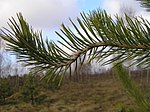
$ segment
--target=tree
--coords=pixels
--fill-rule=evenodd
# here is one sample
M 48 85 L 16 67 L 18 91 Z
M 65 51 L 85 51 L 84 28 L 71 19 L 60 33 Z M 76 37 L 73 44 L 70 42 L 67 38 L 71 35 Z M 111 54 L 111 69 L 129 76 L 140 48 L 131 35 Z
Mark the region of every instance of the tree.
M 22 90 L 21 94 L 22 93 L 23 100 L 26 101 L 31 101 L 31 104 L 34 104 L 35 103 L 35 99 L 38 94 L 38 88 L 37 83 L 39 82 L 36 81 L 34 76 L 30 74 L 26 77 L 26 79 L 23 86 Z
M 9 55 L 8 57 L 8 53 L 5 49 L 5 44 L 4 39 L 3 41 L 1 37 L 0 39 L 0 77 L 8 77 L 6 76 L 10 75 L 11 66 L 10 68 L 11 65 L 11 61 Z M 2 35 L 1 31 L 0 33 L 0 37 Z
M 6 100 L 7 97 L 12 95 L 12 89 L 10 87 L 8 80 L 4 78 L 0 78 L 0 103 L 4 103 L 3 104 L 7 101 Z
M 2 70 L 3 62 L 3 49 L 2 45 L 3 47 L 3 42 L 1 38 L 0 39 L 0 78 L 2 76 L 2 72 L 3 68 Z
M 97 60 L 97 62 L 100 62 L 108 57 L 113 56 L 111 55 L 116 54 L 116 56 L 112 58 L 107 58 L 109 59 L 102 64 L 104 65 L 109 64 L 115 62 L 117 64 L 131 60 L 133 60 L 132 65 L 144 66 L 146 68 L 150 67 L 150 27 L 149 29 L 150 22 L 145 19 L 141 17 L 134 17 L 134 20 L 126 14 L 125 18 L 126 24 L 122 18 L 116 16 L 115 20 L 109 15 L 105 11 L 98 10 L 100 9 L 89 12 L 89 14 L 81 13 L 82 19 L 76 18 L 78 23 L 81 28 L 80 30 L 74 22 L 70 18 L 70 21 L 75 29 L 76 33 L 72 32 L 72 30 L 63 24 L 62 25 L 61 31 L 63 35 L 57 32 L 56 31 L 57 35 L 64 41 L 57 41 L 73 53 L 69 54 L 66 50 L 64 50 L 55 43 L 51 41 L 46 40 L 45 43 L 42 38 L 42 33 L 37 31 L 35 32 L 29 25 L 25 20 L 21 14 L 17 14 L 19 24 L 13 17 L 10 21 L 9 25 L 12 30 L 4 29 L 2 30 L 3 34 L 1 37 L 8 42 L 8 50 L 19 54 L 18 59 L 25 62 L 27 66 L 32 66 L 34 70 L 39 71 L 47 71 L 51 76 L 55 78 L 61 75 L 62 79 L 65 73 L 69 68 L 71 72 L 71 64 L 76 64 L 75 70 L 77 70 L 78 60 L 80 57 L 85 57 L 88 53 L 88 61 Z M 140 0 L 142 6 L 146 7 L 149 12 L 150 8 L 149 4 L 150 0 Z M 80 60 L 81 66 L 84 62 L 85 58 Z

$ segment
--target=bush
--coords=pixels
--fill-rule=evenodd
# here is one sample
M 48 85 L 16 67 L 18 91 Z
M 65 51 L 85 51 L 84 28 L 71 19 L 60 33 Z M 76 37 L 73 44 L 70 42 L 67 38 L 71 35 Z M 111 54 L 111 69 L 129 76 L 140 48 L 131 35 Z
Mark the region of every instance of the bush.
M 61 76 L 57 76 L 54 81 L 54 78 L 50 78 L 52 79 L 45 78 L 43 82 L 43 86 L 47 89 L 49 89 L 53 91 L 60 89 L 61 85 L 62 87 L 62 82 L 60 82 L 61 78 Z M 60 85 L 58 84 L 61 83 Z
M 44 102 L 44 100 L 48 97 L 44 94 L 40 94 L 42 95 L 37 96 L 35 99 L 36 104 L 40 104 Z
M 0 81 L 0 103 L 4 104 L 6 102 L 6 98 L 12 95 L 13 92 L 12 91 L 9 84 L 8 80 L 4 78 L 1 78 Z
M 27 76 L 25 81 L 21 92 L 23 101 L 24 101 L 26 102 L 31 101 L 32 104 L 34 104 L 36 96 L 38 95 L 38 89 L 39 91 L 38 86 L 38 82 L 35 77 L 31 74 L 27 75 Z
M 117 112 L 136 112 L 134 110 L 130 108 L 125 106 L 125 105 L 119 103 L 116 108 L 117 108 L 116 111 Z

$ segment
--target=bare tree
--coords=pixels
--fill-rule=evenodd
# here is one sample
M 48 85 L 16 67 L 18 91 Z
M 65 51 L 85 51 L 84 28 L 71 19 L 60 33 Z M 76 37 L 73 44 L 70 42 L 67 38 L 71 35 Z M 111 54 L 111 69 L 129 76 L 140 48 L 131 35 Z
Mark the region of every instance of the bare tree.
M 127 26 L 126 15 L 132 19 L 134 20 L 135 14 L 136 14 L 136 10 L 132 7 L 127 6 L 123 4 L 124 5 L 121 5 L 119 12 L 119 16 L 123 19 L 124 23 L 126 23 Z M 132 61 L 131 59 L 130 61 L 126 62 L 126 64 L 127 66 L 131 65 Z M 131 77 L 131 68 L 128 68 L 129 74 Z
M 3 42 L 1 38 L 0 39 L 0 78 L 2 74 L 2 67 L 3 55 Z M 2 35 L 1 32 L 0 35 Z
M 0 77 L 5 77 L 3 76 L 7 77 L 5 76 L 10 75 L 11 65 L 11 60 L 9 56 L 7 51 L 5 49 L 5 41 L 1 39 L 3 38 L 0 38 Z M 0 36 L 2 36 L 2 34 L 0 31 Z

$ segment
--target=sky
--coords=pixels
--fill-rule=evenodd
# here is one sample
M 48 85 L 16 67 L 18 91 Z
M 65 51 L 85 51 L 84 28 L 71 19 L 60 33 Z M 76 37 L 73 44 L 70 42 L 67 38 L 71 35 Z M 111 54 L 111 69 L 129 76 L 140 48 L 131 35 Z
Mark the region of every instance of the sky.
M 139 16 L 143 15 L 142 16 L 148 20 L 150 20 L 150 14 L 146 12 L 143 8 L 140 7 L 139 3 L 133 0 L 0 0 L 0 28 L 4 27 L 8 28 L 8 27 L 7 23 L 9 18 L 14 17 L 16 20 L 16 14 L 21 12 L 24 17 L 28 23 L 32 26 L 34 30 L 42 30 L 44 39 L 46 37 L 50 40 L 56 41 L 60 39 L 59 38 L 55 33 L 55 31 L 60 31 L 61 25 L 63 23 L 68 26 L 71 27 L 69 20 L 70 17 L 75 23 L 77 17 L 80 17 L 80 12 L 84 12 L 88 13 L 88 12 L 99 8 L 106 11 L 113 16 L 114 15 L 118 13 L 120 13 L 121 7 L 126 7 L 134 10 L 136 15 Z
M 21 12 L 28 23 L 36 30 L 42 30 L 43 32 L 43 37 L 47 37 L 51 40 L 57 41 L 59 38 L 55 33 L 55 31 L 59 31 L 61 24 L 63 23 L 68 26 L 70 26 L 69 19 L 67 18 L 71 18 L 74 21 L 76 21 L 76 18 L 79 17 L 80 12 L 84 11 L 88 13 L 90 11 L 99 8 L 106 10 L 109 13 L 113 15 L 120 12 L 119 11 L 121 6 L 125 6 L 130 7 L 134 10 L 135 10 L 137 15 L 142 15 L 146 18 L 150 19 L 150 16 L 142 9 L 138 3 L 133 0 L 0 0 L 0 28 L 5 27 L 9 27 L 7 26 L 8 18 L 12 17 L 16 18 L 16 13 L 17 13 Z

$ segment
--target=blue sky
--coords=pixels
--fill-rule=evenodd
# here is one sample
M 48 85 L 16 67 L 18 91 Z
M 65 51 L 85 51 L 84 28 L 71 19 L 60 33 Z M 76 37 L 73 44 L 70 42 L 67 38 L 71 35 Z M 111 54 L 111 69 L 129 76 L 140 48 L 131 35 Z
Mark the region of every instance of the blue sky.
M 109 13 L 113 15 L 120 12 L 119 11 L 121 6 L 124 5 L 128 7 L 132 7 L 136 12 L 137 15 L 141 15 L 150 20 L 150 14 L 145 12 L 135 0 L 0 0 L 0 28 L 4 27 L 8 28 L 7 24 L 8 20 L 8 18 L 13 17 L 17 18 L 16 17 L 16 13 L 21 12 L 29 24 L 36 30 L 42 30 L 43 32 L 43 37 L 48 37 L 50 41 L 51 40 L 55 41 L 59 40 L 59 38 L 55 33 L 55 31 L 60 31 L 60 25 L 63 23 L 68 26 L 71 27 L 71 25 L 68 18 L 70 17 L 75 22 L 76 22 L 76 18 L 79 17 L 80 12 L 84 11 L 88 13 L 91 9 L 92 10 L 99 8 L 104 9 Z
M 113 14 L 114 14 L 118 13 L 120 6 L 120 5 L 124 4 L 128 6 L 132 7 L 137 10 L 138 14 L 144 14 L 143 12 L 137 4 L 138 3 L 133 0 L 0 0 L 0 15 L 3 15 L 1 16 L 0 17 L 0 29 L 2 26 L 7 27 L 8 18 L 13 17 L 11 16 L 16 17 L 16 13 L 21 12 L 26 19 L 29 24 L 36 30 L 41 30 L 43 31 L 43 35 L 44 37 L 46 36 L 55 41 L 59 39 L 57 35 L 56 37 L 55 31 L 59 31 L 61 23 L 62 24 L 63 23 L 68 26 L 70 26 L 69 19 L 68 21 L 69 16 L 74 21 L 76 21 L 76 17 L 79 17 L 79 13 L 83 11 L 85 12 L 89 12 L 89 10 L 93 10 L 98 8 L 105 9 L 108 13 Z M 149 15 L 150 14 L 145 14 L 145 17 L 150 18 Z
M 76 19 L 82 11 L 87 12 L 90 10 L 97 9 L 95 8 L 101 7 L 102 1 L 103 0 L 0 0 L 0 28 L 4 27 L 8 28 L 7 21 L 8 23 L 8 18 L 13 17 L 17 18 L 16 17 L 16 13 L 21 12 L 29 24 L 36 30 L 42 30 L 43 32 L 43 37 L 47 37 L 46 36 L 51 40 L 55 41 L 59 40 L 59 38 L 55 33 L 55 31 L 59 31 L 60 27 L 61 24 L 63 23 L 67 25 L 68 26 L 70 26 L 69 19 L 68 20 L 69 16 L 74 21 L 76 21 Z M 15 60 L 15 56 L 8 56 L 8 58 L 12 58 L 12 60 L 13 64 L 16 64 Z M 21 67 L 20 64 L 19 65 L 11 65 L 14 67 L 16 66 Z
M 88 13 L 88 12 L 96 9 L 99 8 L 103 10 L 105 10 L 112 15 L 118 14 L 120 10 L 120 6 L 121 7 L 123 6 L 131 8 L 136 11 L 137 16 L 138 14 L 144 16 L 150 20 L 150 18 L 149 14 L 145 12 L 135 0 L 77 0 L 77 13 L 72 17 L 74 21 L 76 21 L 76 17 L 79 16 L 79 13 L 84 11 L 84 12 Z M 54 29 L 49 32 L 45 32 L 45 34 L 49 35 L 51 39 L 55 41 L 59 39 L 59 37 L 53 32 L 55 31 L 59 31 L 59 28 L 61 27 L 57 27 L 54 31 Z M 69 25 L 68 21 L 65 20 L 61 22 L 65 23 L 65 21 L 67 25 L 70 26 L 70 23 Z M 67 18 L 70 17 L 69 15 Z
M 78 0 L 77 3 L 78 7 L 77 11 L 78 11 L 76 15 L 74 16 L 75 18 L 70 18 L 73 19 L 75 22 L 76 20 L 76 17 L 79 16 L 79 13 L 84 11 L 85 12 L 87 13 L 92 10 L 99 8 L 103 8 L 103 0 Z M 55 31 L 59 31 L 60 26 L 59 28 L 58 26 L 56 29 L 51 29 L 51 31 L 45 31 L 44 37 L 45 36 L 46 36 L 50 38 L 52 40 L 56 41 L 60 38 L 55 34 Z M 70 27 L 70 24 L 68 23 L 69 19 L 66 24 L 69 24 Z M 61 22 L 64 23 L 64 21 Z M 65 17 L 68 18 L 70 17 Z M 65 21 L 66 23 L 66 20 Z
M 78 3 L 79 7 L 81 11 L 89 12 L 89 10 L 92 10 L 97 8 L 102 7 L 103 3 L 103 0 L 79 0 Z
M 78 7 L 78 11 L 76 15 L 74 16 L 75 18 L 71 18 L 75 21 L 76 21 L 76 19 L 77 16 L 79 16 L 79 13 L 83 11 L 87 13 L 92 10 L 93 10 L 97 8 L 101 8 L 99 7 L 103 8 L 102 7 L 103 0 L 78 0 L 77 3 Z M 45 31 L 44 37 L 45 36 L 46 36 L 50 38 L 52 40 L 56 41 L 60 38 L 55 34 L 55 31 L 59 31 L 59 27 L 60 29 L 59 25 L 56 29 L 51 29 L 51 31 Z M 68 19 L 66 24 L 69 24 L 69 26 L 71 25 L 67 22 L 69 21 Z M 64 23 L 63 19 L 62 22 L 63 23 Z M 70 17 L 65 17 L 68 18 Z M 66 20 L 65 21 L 66 23 Z
M 12 17 L 16 17 L 16 13 L 21 12 L 31 26 L 33 26 L 34 29 L 39 30 L 43 30 L 43 35 L 44 37 L 47 36 L 51 39 L 53 40 L 57 40 L 57 37 L 54 32 L 59 30 L 61 24 L 63 23 L 69 26 L 70 26 L 69 20 L 68 19 L 69 17 L 73 19 L 74 22 L 76 19 L 76 17 L 78 17 L 80 12 L 84 11 L 85 12 L 89 12 L 87 11 L 95 9 L 102 6 L 101 5 L 103 0 L 0 0 L 0 15 L 4 15 L 2 16 L 0 16 L 0 27 L 5 26 L 3 27 L 7 27 L 8 18 Z

